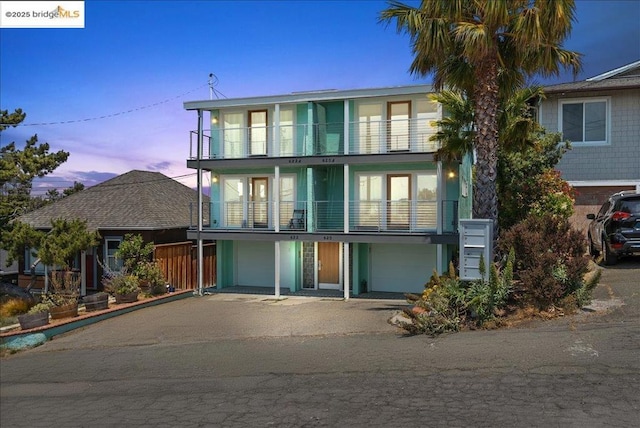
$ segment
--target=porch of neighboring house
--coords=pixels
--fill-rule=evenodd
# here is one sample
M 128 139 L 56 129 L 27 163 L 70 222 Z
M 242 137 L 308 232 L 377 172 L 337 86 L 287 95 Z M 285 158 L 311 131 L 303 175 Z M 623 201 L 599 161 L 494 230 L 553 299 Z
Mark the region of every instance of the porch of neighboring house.
M 180 242 L 182 243 L 160 244 L 154 246 L 154 258 L 158 263 L 168 284 L 174 286 L 176 290 L 197 289 L 197 254 L 196 249 L 192 242 Z M 83 269 L 76 269 L 75 274 L 78 278 L 78 282 L 81 283 L 81 271 L 84 271 L 85 284 L 81 289 L 81 295 L 87 295 L 102 289 L 98 273 L 102 271 L 93 255 L 95 250 L 84 255 Z M 203 245 L 203 287 L 213 287 L 216 283 L 216 243 L 208 243 Z M 18 286 L 26 288 L 33 282 L 31 290 L 34 294 L 40 294 L 51 289 L 51 269 L 36 273 L 35 278 L 28 274 L 20 273 L 18 277 Z

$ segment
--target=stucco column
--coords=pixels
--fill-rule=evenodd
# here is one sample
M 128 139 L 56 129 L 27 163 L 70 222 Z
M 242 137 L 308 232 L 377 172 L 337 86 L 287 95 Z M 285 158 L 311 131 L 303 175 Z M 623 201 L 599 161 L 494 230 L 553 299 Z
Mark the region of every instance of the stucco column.
M 202 110 L 198 110 L 198 142 L 197 165 L 197 213 L 198 217 L 197 222 L 197 294 L 203 296 L 203 241 L 201 236 L 203 225 L 203 193 L 202 174 L 201 161 L 203 153 L 203 131 L 203 114 Z
M 280 241 L 275 241 L 274 249 L 275 259 L 275 276 L 274 280 L 275 284 L 275 298 L 280 298 Z
M 343 281 L 343 291 L 344 299 L 349 300 L 350 277 L 349 260 L 349 243 L 344 241 L 343 245 L 344 249 L 343 250 L 343 267 L 344 265 L 343 272 L 344 276 Z
M 280 203 L 279 199 L 280 195 L 280 167 L 275 165 L 274 171 L 274 175 L 273 192 L 272 197 L 273 205 L 274 231 L 276 232 L 280 232 Z
M 86 296 L 86 251 L 82 249 L 81 254 L 80 262 L 81 264 L 80 270 L 81 278 L 81 293 L 80 291 L 81 296 Z

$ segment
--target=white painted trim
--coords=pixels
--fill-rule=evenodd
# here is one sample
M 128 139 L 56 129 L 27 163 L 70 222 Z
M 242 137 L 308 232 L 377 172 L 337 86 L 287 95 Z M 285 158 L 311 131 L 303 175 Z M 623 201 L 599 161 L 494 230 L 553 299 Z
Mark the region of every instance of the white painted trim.
M 85 249 L 81 251 L 80 261 L 81 283 L 81 296 L 86 296 L 87 285 L 86 280 L 86 274 L 87 270 L 86 257 L 87 253 Z
M 442 162 L 438 160 L 436 171 L 436 183 L 437 191 L 436 198 L 437 202 L 436 213 L 436 230 L 438 234 L 442 234 L 442 217 L 443 215 L 441 207 L 445 191 L 444 184 L 446 181 L 443 176 L 444 172 L 442 166 Z
M 344 196 L 344 200 L 343 204 L 344 208 L 343 225 L 344 229 L 344 233 L 349 233 L 349 215 L 350 217 L 349 206 L 350 199 L 349 186 L 350 183 L 349 178 L 349 164 L 344 163 L 343 168 L 343 174 L 344 190 L 343 188 Z
M 571 141 L 572 146 L 576 148 L 580 147 L 609 146 L 611 145 L 611 112 L 612 108 L 611 97 L 578 97 L 576 98 L 558 98 L 557 117 L 558 132 L 563 133 L 563 105 L 566 104 L 588 103 L 601 102 L 605 102 L 605 141 Z M 585 117 L 585 113 L 583 108 L 583 122 Z M 562 139 L 566 139 L 564 135 Z
M 313 289 L 316 290 L 318 289 L 318 242 L 314 242 L 314 264 L 313 262 L 314 268 L 314 285 Z
M 636 67 L 640 67 L 640 60 L 615 69 L 614 69 L 593 77 L 585 79 L 588 81 L 600 81 L 617 75 L 623 73 Z
M 280 174 L 280 166 L 274 167 L 274 174 L 219 174 L 219 183 L 220 187 L 219 198 L 217 201 L 212 200 L 211 203 L 216 203 L 220 204 L 220 227 L 224 228 L 229 227 L 226 222 L 226 206 L 225 191 L 228 187 L 224 184 L 224 180 L 235 179 L 239 180 L 242 184 L 243 197 L 247 199 L 243 204 L 243 222 L 248 218 L 248 204 L 250 181 L 253 178 L 267 177 L 269 194 L 268 197 L 268 203 L 272 204 L 272 209 L 275 210 L 277 204 L 277 211 L 269 214 L 269 227 L 273 227 L 275 231 L 279 231 L 279 224 L 272 223 L 279 219 L 280 212 L 279 208 L 280 202 L 280 178 L 292 178 L 294 193 L 297 190 L 297 175 L 293 173 Z M 294 203 L 299 202 L 297 199 L 297 193 L 294 194 Z M 243 226 L 233 226 L 240 228 Z
M 253 97 L 192 101 L 183 102 L 183 107 L 187 110 L 208 110 L 220 108 L 241 107 L 269 105 L 277 103 L 293 103 L 316 102 L 349 99 L 417 95 L 433 93 L 434 89 L 432 85 L 414 85 L 410 86 L 401 86 L 381 88 L 356 89 L 346 90 L 333 90 L 300 92 L 289 94 Z
M 340 277 L 344 278 L 343 283 L 343 295 L 345 300 L 349 299 L 350 278 L 349 263 L 349 245 L 348 241 L 343 243 L 344 248 L 343 253 L 343 259 L 342 263 L 344 266 L 344 270 L 343 268 L 344 274 Z
M 275 104 L 274 108 L 273 119 L 273 139 L 272 137 L 273 144 L 272 148 L 273 154 L 277 158 L 280 154 L 280 104 Z M 267 145 L 268 147 L 268 137 L 267 139 Z M 266 150 L 269 151 L 269 146 Z
M 344 101 L 344 118 L 343 122 L 344 144 L 343 143 L 344 149 L 344 154 L 347 155 L 349 154 L 350 144 L 350 128 L 349 126 L 350 122 L 349 118 L 350 114 L 350 100 L 346 99 Z
M 275 241 L 274 245 L 275 265 L 275 279 L 274 277 L 275 285 L 275 298 L 280 298 L 280 285 L 281 287 L 280 280 L 280 241 Z
M 273 189 L 271 197 L 273 202 L 272 206 L 273 212 L 272 216 L 273 220 L 274 231 L 279 233 L 280 229 L 280 167 L 275 165 L 274 172 L 273 185 Z M 294 185 L 295 183 L 295 177 L 294 179 Z

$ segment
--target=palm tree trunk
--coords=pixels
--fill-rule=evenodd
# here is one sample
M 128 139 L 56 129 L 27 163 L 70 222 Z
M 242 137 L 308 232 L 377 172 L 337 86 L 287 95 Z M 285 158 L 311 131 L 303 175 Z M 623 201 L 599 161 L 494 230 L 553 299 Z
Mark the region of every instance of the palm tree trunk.
M 475 140 L 475 146 L 477 159 L 474 184 L 473 205 L 473 218 L 489 219 L 493 220 L 494 240 L 497 235 L 498 204 L 496 182 L 497 177 L 498 133 L 497 111 L 499 103 L 498 96 L 498 84 L 497 77 L 498 73 L 497 60 L 480 61 L 475 70 L 476 80 L 473 90 L 475 116 L 474 120 L 476 129 Z

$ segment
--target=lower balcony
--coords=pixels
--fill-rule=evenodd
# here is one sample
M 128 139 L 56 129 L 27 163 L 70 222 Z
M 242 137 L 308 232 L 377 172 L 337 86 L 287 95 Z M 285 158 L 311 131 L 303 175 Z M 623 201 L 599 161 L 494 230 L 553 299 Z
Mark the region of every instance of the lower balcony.
M 350 201 L 348 205 L 348 215 L 345 222 L 345 204 L 341 201 L 315 201 L 279 202 L 277 207 L 274 202 L 239 202 L 211 203 L 206 207 L 212 214 L 211 219 L 204 219 L 203 231 L 232 232 L 283 232 L 333 234 L 365 233 L 376 234 L 457 234 L 458 214 L 458 205 L 456 200 L 430 201 L 381 200 L 383 201 Z M 197 227 L 195 220 L 197 216 L 192 208 L 192 229 Z

